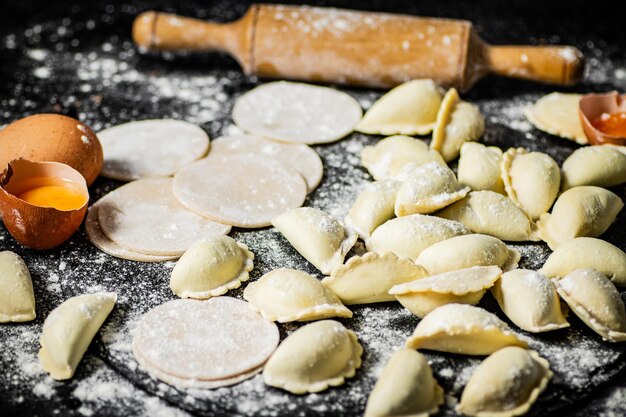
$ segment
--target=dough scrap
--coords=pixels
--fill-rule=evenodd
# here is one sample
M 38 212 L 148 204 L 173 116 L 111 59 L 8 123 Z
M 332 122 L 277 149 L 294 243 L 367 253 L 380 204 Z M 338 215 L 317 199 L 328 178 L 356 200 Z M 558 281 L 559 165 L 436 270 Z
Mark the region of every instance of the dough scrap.
M 496 192 L 502 194 L 506 194 L 501 173 L 501 166 L 503 154 L 500 148 L 492 146 L 488 147 L 482 144 L 474 142 L 466 142 L 461 146 L 458 167 L 458 180 L 460 184 L 467 185 L 474 191 L 482 191 L 484 190 Z
M 584 133 L 579 117 L 579 102 L 582 97 L 580 94 L 567 94 L 554 92 L 540 98 L 533 106 L 528 108 L 525 113 L 528 120 L 537 128 L 550 134 L 574 141 L 582 145 L 588 144 L 588 140 Z
M 24 322 L 34 320 L 36 316 L 34 292 L 30 273 L 28 268 L 23 259 L 15 253 L 10 251 L 0 251 L 0 323 L 13 322 Z
M 356 199 L 344 221 L 347 227 L 352 229 L 364 240 L 370 237 L 372 232 L 379 226 L 385 222 L 395 217 L 394 209 L 396 198 L 400 184 L 399 182 L 391 180 L 383 180 L 367 184 Z
M 601 146 L 593 146 L 583 147 L 576 150 L 563 162 L 562 169 L 562 190 L 567 190 L 573 187 L 586 185 L 590 186 L 611 187 L 622 184 L 626 182 L 626 155 L 624 151 L 620 151 L 621 147 L 603 145 Z
M 358 102 L 347 94 L 334 89 L 301 83 L 278 81 L 264 84 L 253 89 L 238 98 L 235 103 L 232 116 L 235 123 L 242 130 L 282 142 L 314 144 L 334 142 L 351 133 L 361 118 L 362 111 Z

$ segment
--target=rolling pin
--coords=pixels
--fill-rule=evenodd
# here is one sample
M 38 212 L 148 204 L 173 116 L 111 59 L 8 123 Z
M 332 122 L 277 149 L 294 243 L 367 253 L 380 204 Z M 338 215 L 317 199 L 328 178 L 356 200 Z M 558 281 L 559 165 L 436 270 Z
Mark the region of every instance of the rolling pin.
M 467 21 L 311 7 L 257 4 L 252 6 L 242 18 L 230 23 L 218 24 L 151 11 L 142 13 L 133 22 L 133 39 L 140 47 L 162 51 L 221 51 L 229 53 L 240 63 L 245 73 L 262 77 L 336 83 L 376 87 L 392 87 L 412 79 L 431 78 L 441 85 L 466 91 L 485 74 L 493 74 L 561 85 L 573 85 L 581 79 L 584 66 L 583 55 L 576 48 L 564 46 L 493 46 L 486 43 L 475 33 L 471 23 Z

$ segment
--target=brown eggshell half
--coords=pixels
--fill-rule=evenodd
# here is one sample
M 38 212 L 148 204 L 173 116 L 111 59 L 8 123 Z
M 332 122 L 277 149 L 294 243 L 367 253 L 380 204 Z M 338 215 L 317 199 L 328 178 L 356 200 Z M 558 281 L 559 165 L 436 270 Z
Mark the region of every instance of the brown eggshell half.
M 10 162 L 8 166 L 0 175 L 0 211 L 4 224 L 11 235 L 21 244 L 27 247 L 40 250 L 51 249 L 65 242 L 80 226 L 86 214 L 89 195 L 85 179 L 78 171 L 67 165 L 55 162 L 34 162 L 21 159 Z M 74 210 L 64 211 L 53 208 L 36 206 L 18 198 L 13 193 L 19 194 L 20 183 L 27 179 L 37 177 L 59 178 L 70 181 L 80 189 L 85 198 L 85 202 L 82 207 Z
M 579 103 L 579 116 L 586 136 L 592 144 L 599 145 L 605 144 L 626 145 L 626 137 L 615 136 L 607 134 L 597 129 L 592 125 L 591 120 L 593 120 L 603 113 L 609 113 L 626 112 L 626 95 L 621 96 L 615 91 L 603 94 L 588 94 L 583 96 Z
M 3 170 L 8 162 L 22 158 L 27 160 L 40 162 L 49 161 L 64 163 L 74 168 L 84 176 L 88 185 L 92 184 L 99 174 L 103 163 L 103 152 L 102 147 L 96 135 L 88 126 L 73 118 L 57 114 L 37 114 L 20 119 L 8 125 L 0 131 L 0 170 Z

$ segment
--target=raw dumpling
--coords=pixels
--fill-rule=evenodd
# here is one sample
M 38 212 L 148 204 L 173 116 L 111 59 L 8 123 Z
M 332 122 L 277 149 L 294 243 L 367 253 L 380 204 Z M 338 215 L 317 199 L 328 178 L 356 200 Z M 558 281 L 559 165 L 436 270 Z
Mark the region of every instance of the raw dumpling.
M 361 163 L 369 172 L 375 180 L 392 179 L 401 180 L 409 172 L 413 169 L 428 162 L 437 162 L 445 166 L 445 161 L 437 151 L 430 150 L 426 143 L 417 139 L 405 136 L 392 136 L 379 141 L 375 146 L 366 146 L 361 153 Z
M 356 242 L 358 236 L 349 229 L 345 229 L 336 219 L 321 210 L 308 207 L 303 207 L 290 210 L 272 219 L 272 223 L 304 258 L 305 258 L 324 274 L 330 274 L 333 269 L 342 264 L 345 256 Z
M 523 211 L 508 198 L 500 194 L 490 191 L 471 191 L 468 196 L 437 213 L 440 217 L 460 222 L 472 230 L 472 232 L 490 235 L 506 241 L 535 241 L 539 240 L 536 234 L 534 225 Z
M 35 309 L 35 300 L 31 277 L 28 268 L 20 256 L 10 251 L 2 251 L 0 254 L 0 323 L 11 322 L 24 322 L 34 320 L 36 316 Z
M 504 273 L 491 289 L 492 293 L 503 311 L 512 322 L 522 329 L 529 332 L 543 332 L 570 327 L 562 312 L 558 296 L 555 289 L 549 279 L 541 273 L 531 270 L 517 269 Z
M 363 133 L 389 135 L 397 134 L 410 135 L 422 135 L 429 134 L 433 129 L 442 99 L 442 94 L 432 79 L 420 79 L 407 82 L 392 89 L 373 104 L 360 121 L 355 130 Z
M 506 191 L 510 199 L 527 213 L 531 219 L 536 220 L 543 214 L 549 211 L 559 192 L 561 178 L 559 166 L 549 155 L 539 152 L 529 152 L 523 148 L 512 149 L 504 153 L 502 165 L 502 177 Z
M 284 268 L 280 268 L 269 272 L 256 281 L 248 284 L 244 291 L 243 298 L 249 302 L 251 307 L 268 320 L 281 322 L 318 320 L 333 317 L 352 317 L 352 312 L 344 306 L 336 295 L 325 287 L 318 279 L 302 271 Z
M 511 249 L 501 240 L 491 236 L 478 234 L 470 234 L 455 237 L 436 243 L 422 251 L 416 260 L 417 264 L 423 266 L 431 275 L 477 266 L 487 266 L 494 265 L 506 271 L 516 268 L 520 259 L 520 253 L 515 249 Z
M 602 274 L 592 269 L 576 269 L 563 278 L 553 281 L 559 294 L 577 316 L 605 340 L 612 342 L 619 342 L 626 341 L 626 310 L 620 294 L 613 283 Z
M 371 233 L 380 225 L 394 217 L 394 207 L 398 190 L 400 183 L 392 180 L 369 182 L 357 198 L 345 219 L 346 226 L 356 231 L 359 236 L 364 240 L 370 237 Z
M 375 230 L 366 242 L 367 250 L 382 254 L 390 252 L 401 258 L 408 258 L 414 261 L 424 249 L 440 241 L 453 237 L 470 233 L 469 229 L 462 224 L 457 222 L 426 215 L 415 214 L 389 220 Z
M 502 274 L 502 270 L 495 266 L 477 266 L 469 268 L 442 273 L 392 287 L 389 293 L 395 296 L 402 305 L 414 314 L 421 318 L 442 305 L 455 303 L 475 305 L 480 301 L 486 290 L 493 286 Z
M 504 184 L 502 180 L 501 169 L 502 157 L 503 155 L 502 150 L 496 147 L 487 147 L 482 144 L 474 142 L 466 142 L 461 146 L 458 167 L 458 180 L 461 184 L 469 186 L 474 191 L 480 191 L 485 190 L 505 194 Z
M 364 417 L 378 417 L 403 416 L 426 417 L 431 414 L 437 413 L 444 400 L 443 395 L 443 390 L 434 379 L 431 368 L 425 356 L 418 352 L 405 348 L 395 352 L 385 366 L 380 377 L 369 396 Z
M 446 94 L 442 102 L 437 115 L 437 120 L 433 132 L 432 140 L 430 144 L 431 149 L 438 150 L 446 161 L 451 161 L 458 157 L 460 149 L 464 142 L 475 141 L 479 139 L 485 131 L 484 119 L 476 105 L 460 100 L 458 93 L 453 87 Z
M 415 349 L 426 349 L 438 351 L 471 355 L 488 355 L 506 346 L 518 346 L 526 348 L 527 343 L 518 338 L 508 325 L 493 314 L 481 308 L 464 304 L 447 304 L 437 308 L 424 317 L 418 324 L 413 334 L 406 342 L 407 347 Z
M 560 196 L 554 205 L 552 212 L 542 215 L 538 223 L 539 235 L 553 251 L 560 245 L 576 237 L 598 237 L 608 229 L 615 220 L 617 215 L 623 207 L 623 202 L 616 194 L 603 188 L 592 186 L 581 186 L 569 189 Z
M 626 182 L 626 154 L 618 149 L 621 149 L 613 146 L 591 146 L 580 148 L 573 152 L 564 162 L 562 166 L 562 189 L 566 190 L 573 187 L 586 185 L 590 185 L 604 187 L 612 187 Z
M 579 103 L 582 95 L 576 94 L 565 94 L 554 92 L 541 98 L 531 107 L 525 113 L 529 121 L 539 129 L 548 133 L 573 140 L 580 144 L 589 144 L 584 132 L 579 117 Z
M 446 166 L 435 162 L 431 162 L 416 168 L 408 174 L 399 189 L 395 204 L 395 214 L 398 216 L 404 216 L 410 214 L 428 214 L 447 206 L 465 197 L 469 191 L 469 187 L 460 186 L 452 170 Z
M 605 275 L 615 284 L 619 286 L 626 286 L 626 254 L 617 247 L 603 240 L 592 238 L 581 237 L 572 240 L 558 247 L 547 259 L 540 272 L 551 278 L 560 278 L 567 275 L 574 270 L 582 268 L 593 269 Z
M 356 371 L 361 365 L 361 357 L 363 350 L 354 332 L 345 328 L 341 323 L 331 320 L 324 320 L 309 324 L 295 331 L 286 338 L 266 363 L 263 373 L 264 382 L 268 385 L 283 389 L 296 394 L 312 393 L 322 391 L 329 387 L 342 385 L 346 379 L 354 376 Z
M 39 358 L 43 367 L 54 380 L 66 380 L 72 377 L 79 363 L 93 338 L 113 308 L 117 299 L 116 293 L 96 293 L 94 294 L 86 294 L 70 298 L 50 312 L 44 323 L 42 335 L 40 340 L 41 348 L 39 352 Z
M 400 259 L 391 253 L 380 255 L 370 252 L 361 257 L 355 256 L 349 259 L 345 264 L 333 270 L 331 276 L 323 279 L 322 284 L 331 290 L 347 305 L 394 301 L 395 297 L 387 292 L 395 285 L 411 281 L 426 276 L 426 270 L 407 259 Z
M 466 415 L 481 417 L 510 417 L 526 414 L 539 395 L 546 387 L 553 374 L 549 367 L 549 363 L 535 352 L 517 347 L 506 347 L 494 353 L 482 362 L 476 369 L 470 378 L 462 394 L 460 404 L 456 407 L 457 411 Z
M 254 255 L 245 244 L 239 243 L 228 236 L 219 236 L 193 244 L 182 256 L 173 269 L 170 280 L 170 287 L 175 294 L 182 298 L 188 298 L 205 299 L 224 294 L 231 289 L 238 288 L 243 281 L 248 281 L 249 273 L 253 268 Z

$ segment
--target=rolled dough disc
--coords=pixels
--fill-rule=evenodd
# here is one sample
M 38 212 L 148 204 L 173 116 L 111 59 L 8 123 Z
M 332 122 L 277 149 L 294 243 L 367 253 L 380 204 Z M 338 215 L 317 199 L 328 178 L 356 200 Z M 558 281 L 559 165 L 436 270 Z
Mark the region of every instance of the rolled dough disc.
M 271 160 L 265 160 L 249 153 L 235 156 L 210 157 L 196 162 L 184 168 L 175 175 L 173 188 L 175 197 L 187 207 L 205 217 L 236 226 L 247 228 L 252 228 L 270 226 L 272 218 L 290 209 L 300 207 L 306 196 L 307 188 L 304 179 L 298 174 Z
M 152 368 L 158 371 L 154 374 L 164 373 L 178 379 L 206 381 L 232 380 L 245 374 L 251 376 L 258 371 L 277 347 L 279 340 L 279 332 L 277 326 L 250 308 L 246 302 L 230 297 L 216 297 L 208 300 L 181 299 L 170 301 L 154 308 L 143 316 L 136 330 L 133 340 L 133 351 L 139 354 L 138 362 L 146 364 L 148 369 Z
M 211 150 L 208 157 L 228 155 L 250 154 L 278 161 L 291 170 L 298 173 L 305 179 L 309 193 L 315 189 L 321 181 L 323 174 L 323 165 L 320 157 L 313 149 L 306 145 L 302 144 L 290 144 L 271 141 L 259 136 L 240 134 L 242 135 L 224 136 L 213 140 Z
M 182 167 L 193 161 L 201 158 L 208 152 L 210 144 L 208 136 L 204 130 L 193 124 L 178 120 L 162 119 L 164 120 L 146 120 L 127 123 L 106 129 L 97 134 L 103 148 L 104 162 L 101 175 L 105 177 L 126 181 L 149 177 L 161 177 L 172 176 Z
M 103 233 L 116 244 L 130 251 L 162 256 L 179 256 L 194 243 L 213 236 L 228 234 L 232 227 L 206 219 L 182 206 L 174 196 L 172 190 L 173 178 L 146 178 L 129 183 L 113 191 L 100 200 L 98 214 L 99 222 Z
M 291 82 L 279 81 L 261 85 L 238 98 L 233 108 L 233 118 L 237 126 L 247 132 L 267 137 L 275 140 L 293 143 L 305 143 L 309 144 L 333 142 L 351 133 L 361 119 L 362 111 L 357 101 L 345 93 L 330 88 Z

